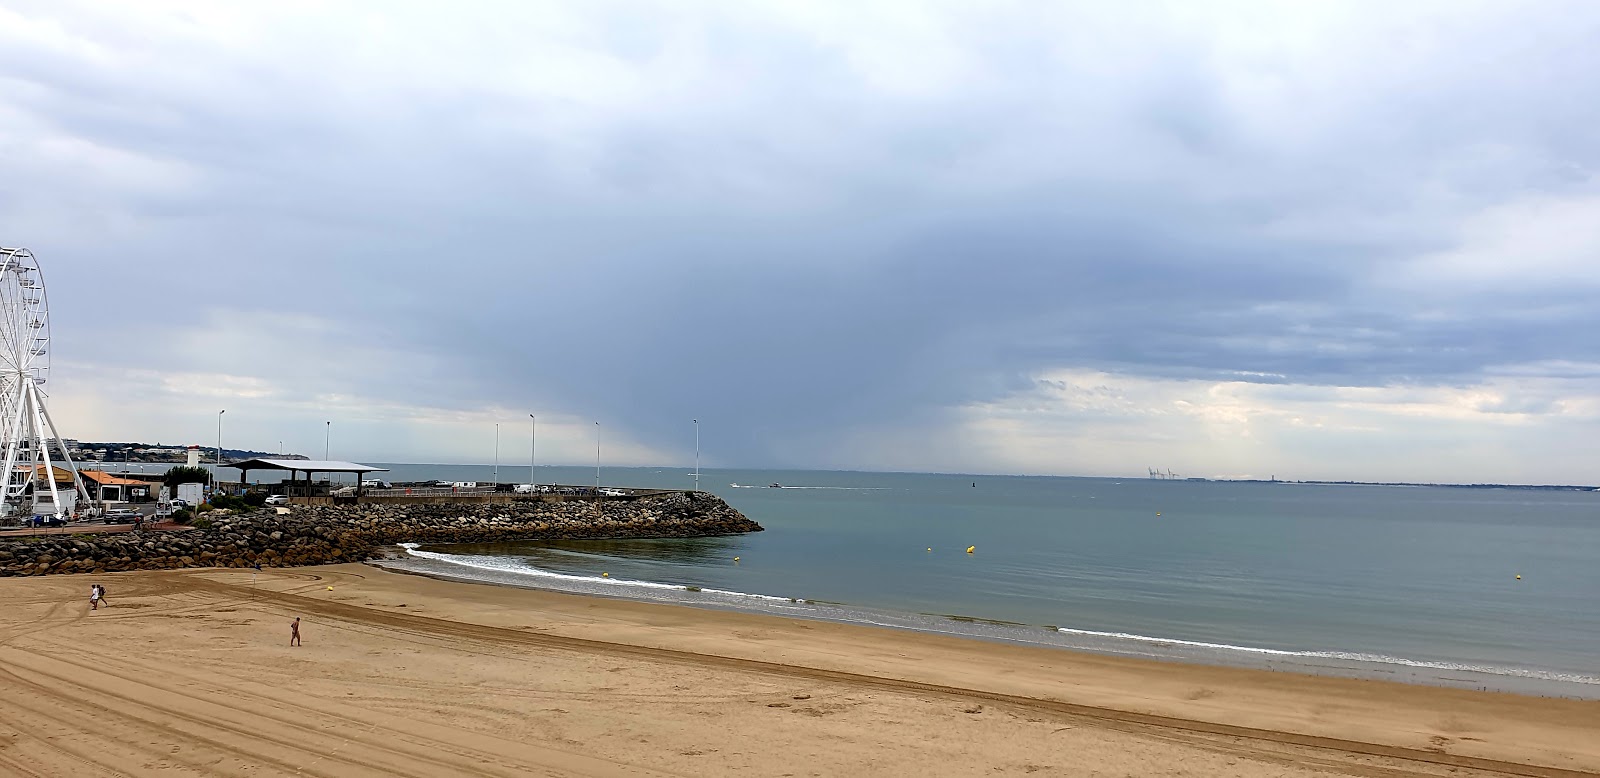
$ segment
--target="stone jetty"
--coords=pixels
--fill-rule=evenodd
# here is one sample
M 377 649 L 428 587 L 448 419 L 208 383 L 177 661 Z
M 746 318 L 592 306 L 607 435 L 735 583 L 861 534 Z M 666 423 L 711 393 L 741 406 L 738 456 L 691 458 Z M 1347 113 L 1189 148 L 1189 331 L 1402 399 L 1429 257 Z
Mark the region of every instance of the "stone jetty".
M 202 567 L 298 566 L 358 561 L 374 557 L 380 548 L 405 542 L 448 543 L 592 538 L 699 537 L 762 531 L 761 527 L 715 496 L 706 493 L 674 492 L 625 501 L 555 502 L 529 501 L 490 505 L 367 505 L 296 507 L 283 514 L 269 508 L 240 513 L 214 511 L 203 515 L 211 525 L 183 531 L 25 537 L 0 539 L 0 576 L 13 576 Z

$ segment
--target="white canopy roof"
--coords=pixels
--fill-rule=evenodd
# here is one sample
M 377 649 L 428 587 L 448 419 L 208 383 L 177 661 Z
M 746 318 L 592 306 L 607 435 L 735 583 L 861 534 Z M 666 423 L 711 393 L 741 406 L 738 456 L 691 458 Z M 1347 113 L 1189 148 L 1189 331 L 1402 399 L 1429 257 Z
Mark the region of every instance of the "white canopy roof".
M 388 468 L 377 467 L 344 461 L 318 460 L 279 459 L 258 458 L 223 464 L 222 466 L 247 470 L 254 469 L 293 470 L 307 472 L 352 472 L 356 473 L 387 472 Z

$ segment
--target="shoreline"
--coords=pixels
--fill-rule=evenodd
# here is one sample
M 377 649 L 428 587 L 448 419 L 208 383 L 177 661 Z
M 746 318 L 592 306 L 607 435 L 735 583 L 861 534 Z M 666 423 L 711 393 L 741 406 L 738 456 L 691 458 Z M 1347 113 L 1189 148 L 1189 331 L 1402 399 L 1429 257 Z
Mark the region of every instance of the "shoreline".
M 395 554 L 368 559 L 365 563 L 382 569 L 461 583 L 489 585 L 582 596 L 851 625 L 1129 659 L 1297 674 L 1573 700 L 1600 700 L 1600 683 L 1593 678 L 1537 668 L 1489 667 L 1333 650 L 1300 651 L 1206 643 L 1180 639 L 1006 622 L 961 614 L 903 613 L 852 604 L 816 601 L 755 593 L 693 589 L 673 584 L 588 577 L 547 572 L 537 577 L 509 569 L 490 569 L 437 559 L 437 553 L 418 549 L 428 556 L 410 554 L 402 544 Z
M 0 772 L 85 775 L 86 762 L 109 774 L 336 775 L 786 775 L 801 763 L 820 776 L 880 771 L 953 776 L 990 772 L 1277 775 L 1446 775 L 1453 771 L 1566 778 L 1600 772 L 1600 703 L 1112 657 L 843 624 L 450 581 L 392 572 L 363 563 L 250 571 L 211 568 L 103 574 L 110 605 L 92 614 L 80 600 L 85 576 L 0 579 L 0 669 Z M 285 623 L 302 616 L 305 647 L 287 648 Z

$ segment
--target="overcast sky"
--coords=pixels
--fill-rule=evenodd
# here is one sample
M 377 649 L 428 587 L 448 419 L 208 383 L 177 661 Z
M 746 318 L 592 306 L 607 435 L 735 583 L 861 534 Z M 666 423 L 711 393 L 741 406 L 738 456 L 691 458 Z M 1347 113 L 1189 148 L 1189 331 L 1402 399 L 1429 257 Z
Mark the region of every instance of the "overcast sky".
M 542 461 L 589 462 L 598 420 L 610 464 L 690 462 L 699 417 L 707 465 L 1129 476 L 1155 466 L 1194 476 L 1597 483 L 1600 473 L 1600 3 L 1218 3 L 726 2 L 81 2 L 0 0 L 0 244 L 33 248 L 44 268 L 53 309 L 52 411 L 69 438 L 213 444 L 223 407 L 226 446 L 322 455 L 328 420 L 335 459 L 487 463 L 501 422 L 505 462 L 525 455 L 534 412 Z

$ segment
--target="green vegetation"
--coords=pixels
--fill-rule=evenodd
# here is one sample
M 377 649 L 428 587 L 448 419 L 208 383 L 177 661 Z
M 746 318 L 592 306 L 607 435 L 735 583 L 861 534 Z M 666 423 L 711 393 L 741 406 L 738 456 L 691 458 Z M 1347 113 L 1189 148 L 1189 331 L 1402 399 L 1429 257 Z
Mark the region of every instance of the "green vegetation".
M 212 480 L 210 471 L 200 467 L 176 466 L 168 470 L 164 476 L 163 483 L 167 486 L 175 489 L 179 484 L 190 483 L 208 483 Z
M 208 505 L 217 509 L 250 510 L 261 507 L 265 504 L 268 495 L 264 492 L 258 491 L 251 491 L 241 496 L 219 495 L 213 497 Z

